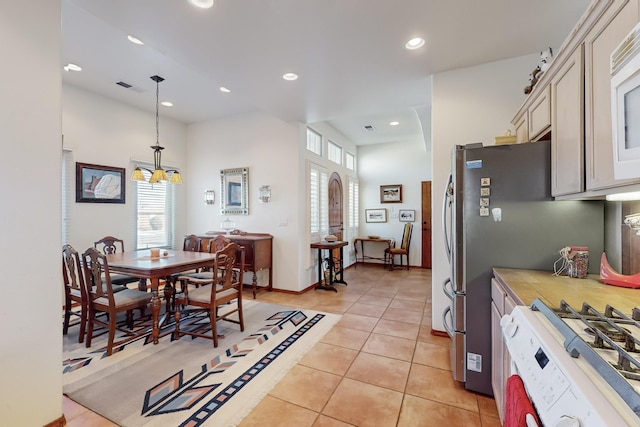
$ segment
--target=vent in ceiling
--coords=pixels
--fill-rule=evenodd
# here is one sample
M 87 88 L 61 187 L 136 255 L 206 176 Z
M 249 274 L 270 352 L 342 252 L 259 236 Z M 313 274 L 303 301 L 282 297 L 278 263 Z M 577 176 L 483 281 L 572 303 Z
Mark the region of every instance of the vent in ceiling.
M 365 125 L 364 128 L 366 131 L 372 132 L 376 130 L 374 126 L 372 125 Z
M 117 81 L 116 84 L 123 87 L 127 89 L 129 89 L 137 93 L 142 93 L 146 91 L 142 89 L 142 88 L 134 86 L 123 81 Z

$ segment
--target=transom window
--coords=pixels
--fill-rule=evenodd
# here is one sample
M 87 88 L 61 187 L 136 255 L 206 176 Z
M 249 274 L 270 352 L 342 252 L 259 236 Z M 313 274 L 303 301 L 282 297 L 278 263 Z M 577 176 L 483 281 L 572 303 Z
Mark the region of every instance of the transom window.
M 332 141 L 330 139 L 328 142 L 328 159 L 340 165 L 342 164 L 342 147 L 341 147 Z
M 307 128 L 307 149 L 312 152 L 318 155 L 322 155 L 322 136 L 317 132 L 310 128 Z

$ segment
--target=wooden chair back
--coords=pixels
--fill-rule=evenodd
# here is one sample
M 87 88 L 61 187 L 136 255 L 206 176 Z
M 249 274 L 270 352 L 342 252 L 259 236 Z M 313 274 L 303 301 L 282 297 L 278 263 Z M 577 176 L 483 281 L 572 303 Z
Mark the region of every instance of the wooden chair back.
M 190 234 L 192 235 L 185 236 L 183 244 L 183 251 L 200 252 L 201 250 L 201 238 L 198 237 L 194 234 Z
M 123 240 L 112 236 L 106 236 L 101 239 L 95 242 L 94 243 L 94 248 L 99 249 L 100 245 L 103 254 L 111 254 L 119 252 L 124 252 L 124 244 Z
M 216 285 L 212 287 L 212 301 L 215 301 L 214 293 L 223 291 L 232 288 L 238 289 L 241 293 L 244 270 L 244 251 L 242 247 L 235 243 L 231 242 L 223 248 L 216 252 L 216 258 L 214 262 L 214 273 L 213 277 L 217 278 Z M 238 255 L 240 258 L 239 263 L 236 264 Z M 234 265 L 238 265 L 235 269 Z
M 411 239 L 413 223 L 406 223 L 404 227 L 403 235 L 401 245 L 401 249 L 406 249 L 408 252 L 409 248 Z
M 67 334 L 70 321 L 70 317 L 72 314 L 80 317 L 80 327 L 78 341 L 83 343 L 86 324 L 87 308 L 87 297 L 86 290 L 79 254 L 71 245 L 65 244 L 62 248 L 62 270 L 65 301 L 65 310 L 63 328 L 63 334 Z M 72 307 L 74 303 L 79 305 L 79 310 L 74 311 Z
M 103 298 L 107 298 L 109 305 L 113 305 L 114 301 L 113 293 L 113 288 L 106 255 L 101 253 L 95 248 L 89 248 L 82 254 L 82 262 L 84 270 L 84 276 L 86 291 L 90 303 L 92 299 Z
M 232 242 L 231 240 L 226 237 L 222 235 L 217 235 L 209 241 L 209 252 L 212 253 L 217 253 L 223 249 Z

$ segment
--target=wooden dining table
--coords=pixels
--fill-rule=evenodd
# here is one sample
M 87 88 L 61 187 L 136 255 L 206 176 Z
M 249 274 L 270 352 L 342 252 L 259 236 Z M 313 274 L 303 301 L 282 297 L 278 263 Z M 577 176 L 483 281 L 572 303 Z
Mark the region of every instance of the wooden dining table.
M 160 250 L 160 256 L 152 257 L 149 249 L 110 254 L 106 255 L 110 271 L 129 275 L 145 279 L 149 282 L 152 295 L 151 306 L 153 321 L 152 336 L 154 344 L 158 344 L 159 330 L 159 318 L 161 303 L 159 292 L 160 281 L 174 274 L 204 267 L 212 267 L 215 257 L 215 253 L 166 250 Z M 170 283 L 165 282 L 165 297 L 170 299 L 173 289 Z M 168 299 L 166 314 L 170 313 L 170 301 Z

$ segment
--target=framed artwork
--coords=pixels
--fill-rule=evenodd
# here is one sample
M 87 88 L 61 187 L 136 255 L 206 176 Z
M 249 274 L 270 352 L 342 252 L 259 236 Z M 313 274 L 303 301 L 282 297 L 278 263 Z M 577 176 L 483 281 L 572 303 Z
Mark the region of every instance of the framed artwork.
M 387 222 L 387 210 L 384 208 L 380 209 L 365 209 L 366 223 L 382 223 Z
M 415 210 L 399 210 L 399 221 L 402 222 L 414 222 L 415 220 Z
M 121 168 L 76 162 L 76 203 L 114 203 L 125 204 L 125 169 Z
M 241 206 L 242 202 L 242 194 L 241 183 L 237 182 L 228 182 L 228 199 L 227 206 L 232 206 L 237 207 Z
M 399 185 L 380 185 L 380 203 L 402 203 L 402 185 L 398 184 Z

